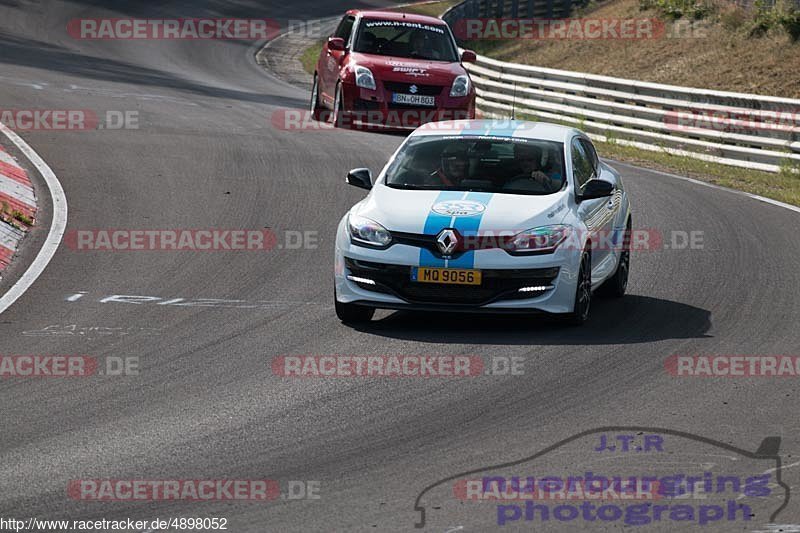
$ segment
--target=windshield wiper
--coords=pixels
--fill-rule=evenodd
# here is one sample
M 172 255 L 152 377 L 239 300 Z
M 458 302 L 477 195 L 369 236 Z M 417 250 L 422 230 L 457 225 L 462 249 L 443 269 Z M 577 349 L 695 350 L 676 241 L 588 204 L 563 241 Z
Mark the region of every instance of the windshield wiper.
M 515 189 L 504 189 L 495 192 L 506 194 L 522 195 L 531 196 L 542 196 L 552 194 L 554 193 L 549 192 L 540 192 L 527 190 Z
M 431 190 L 439 188 L 438 186 L 428 186 L 411 184 L 401 183 L 403 184 L 391 183 L 386 183 L 387 186 L 393 188 L 398 189 L 421 190 Z

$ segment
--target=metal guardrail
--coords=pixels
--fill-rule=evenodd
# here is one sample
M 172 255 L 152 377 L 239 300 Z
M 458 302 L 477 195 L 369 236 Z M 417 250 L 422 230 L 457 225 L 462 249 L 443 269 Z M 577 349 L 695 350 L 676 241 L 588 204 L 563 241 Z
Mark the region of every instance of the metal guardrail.
M 488 117 L 510 117 L 513 109 L 515 117 L 563 123 L 577 127 L 596 139 L 653 151 L 661 151 L 743 168 L 777 172 L 785 165 L 800 167 L 800 100 L 659 84 L 499 61 L 485 56 L 478 56 L 477 64 L 465 64 L 476 86 L 478 109 Z M 517 9 L 517 17 L 525 18 L 519 7 L 562 0 L 467 0 L 448 10 L 442 17 L 452 26 L 459 20 L 472 17 L 509 16 Z M 496 10 L 487 12 L 487 6 Z
M 673 153 L 740 167 L 776 172 L 786 163 L 800 166 L 800 100 L 680 87 L 503 62 L 479 55 L 476 65 L 467 65 L 478 93 L 478 107 L 486 116 L 509 117 L 513 108 L 517 117 L 558 122 L 574 125 L 600 140 Z

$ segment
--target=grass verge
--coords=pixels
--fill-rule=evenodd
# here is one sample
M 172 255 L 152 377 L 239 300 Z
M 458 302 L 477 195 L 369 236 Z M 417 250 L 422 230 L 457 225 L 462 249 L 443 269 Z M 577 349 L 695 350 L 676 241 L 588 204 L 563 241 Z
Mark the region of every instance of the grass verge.
M 313 75 L 320 52 L 325 43 L 328 38 L 324 38 L 314 42 L 314 43 L 304 50 L 300 57 L 300 60 L 304 69 L 308 74 Z
M 758 7 L 767 4 L 766 0 L 754 0 L 756 7 L 747 10 L 720 0 L 602 0 L 590 2 L 588 6 L 575 12 L 573 18 L 596 19 L 652 19 L 664 30 L 652 32 L 651 37 L 638 39 L 522 38 L 472 40 L 461 43 L 464 47 L 499 60 L 570 71 L 576 71 L 665 84 L 793 98 L 800 98 L 800 10 L 783 6 L 793 0 L 776 0 L 777 6 L 773 8 Z

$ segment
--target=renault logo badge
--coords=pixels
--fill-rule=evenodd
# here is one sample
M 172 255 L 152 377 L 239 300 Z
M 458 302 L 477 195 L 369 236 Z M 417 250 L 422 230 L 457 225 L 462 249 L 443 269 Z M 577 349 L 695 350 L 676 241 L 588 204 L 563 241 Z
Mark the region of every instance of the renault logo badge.
M 438 248 L 443 255 L 451 255 L 458 245 L 458 235 L 456 231 L 452 229 L 444 229 L 437 235 L 436 242 Z

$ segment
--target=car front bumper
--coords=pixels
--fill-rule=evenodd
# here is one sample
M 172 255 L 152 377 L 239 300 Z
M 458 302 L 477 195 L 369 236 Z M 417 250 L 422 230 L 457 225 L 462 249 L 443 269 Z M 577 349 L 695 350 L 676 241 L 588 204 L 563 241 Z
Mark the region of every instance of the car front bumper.
M 352 303 L 376 308 L 468 312 L 540 312 L 556 314 L 568 313 L 573 310 L 578 271 L 580 263 L 580 253 L 572 250 L 558 250 L 551 254 L 527 256 L 511 256 L 501 249 L 474 250 L 474 269 L 481 270 L 483 277 L 482 286 L 446 285 L 411 281 L 411 269 L 420 265 L 420 248 L 397 243 L 384 251 L 351 244 L 344 226 L 340 224 L 335 251 L 335 282 L 337 298 L 340 303 Z M 549 287 L 545 290 L 530 290 L 535 287 Z M 529 290 L 518 291 L 524 287 Z
M 420 106 L 392 103 L 393 92 L 378 81 L 378 90 L 365 89 L 350 85 L 343 85 L 344 115 L 342 120 L 354 127 L 399 129 L 414 129 L 426 123 L 450 120 L 475 119 L 475 96 L 473 92 L 463 97 L 449 97 L 449 88 L 442 88 L 441 92 L 433 95 L 435 102 L 435 106 Z

